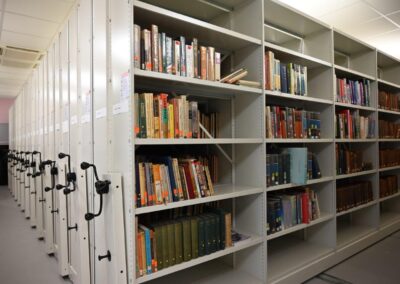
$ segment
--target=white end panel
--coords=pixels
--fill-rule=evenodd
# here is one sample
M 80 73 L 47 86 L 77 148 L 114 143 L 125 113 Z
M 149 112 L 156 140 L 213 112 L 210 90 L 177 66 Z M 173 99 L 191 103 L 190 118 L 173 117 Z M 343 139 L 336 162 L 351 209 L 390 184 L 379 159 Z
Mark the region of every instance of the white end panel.
M 37 102 L 39 99 L 38 91 L 31 94 L 31 98 L 30 107 L 32 111 L 30 116 L 31 118 L 31 125 L 30 134 L 31 148 L 30 150 L 32 153 L 30 156 L 31 163 L 34 163 L 35 163 L 35 158 L 33 152 L 37 150 L 37 137 L 36 133 L 37 119 Z M 36 222 L 37 224 L 36 218 L 37 214 L 36 199 L 36 186 L 34 174 L 36 173 L 36 165 L 32 168 L 32 164 L 29 171 L 30 173 L 30 187 L 29 192 L 30 214 L 30 223 L 31 227 L 36 227 Z M 42 67 L 42 63 L 37 67 L 39 73 L 41 73 Z M 43 76 L 40 77 L 43 79 Z
M 116 114 L 112 114 L 112 123 L 110 137 L 110 144 L 112 148 L 112 154 L 109 161 L 111 168 L 111 172 L 117 172 L 122 174 L 122 185 L 124 201 L 123 206 L 124 210 L 125 232 L 125 244 L 127 255 L 127 275 L 129 279 L 128 283 L 135 283 L 135 242 L 133 205 L 134 199 L 132 176 L 133 154 L 131 141 L 132 140 L 131 103 L 130 97 L 132 91 L 123 87 L 129 84 L 131 77 L 129 71 L 131 67 L 130 31 L 133 21 L 130 17 L 132 15 L 131 4 L 125 0 L 112 0 L 109 5 L 110 9 L 110 29 L 111 59 L 112 87 L 109 97 L 112 105 L 127 105 L 121 108 L 128 111 Z M 125 84 L 124 80 L 128 80 L 128 84 Z M 120 232 L 116 235 L 120 236 Z
M 59 146 L 55 153 L 55 160 L 57 161 L 59 173 L 58 174 L 58 184 L 64 186 L 67 184 L 66 175 L 68 173 L 67 162 L 67 158 L 59 159 L 58 154 L 60 153 L 69 154 L 69 147 L 70 143 L 69 138 L 69 120 L 70 116 L 69 111 L 69 60 L 68 25 L 66 25 L 60 35 L 59 47 L 60 57 L 60 112 L 61 132 L 59 138 L 60 140 L 56 139 L 55 143 Z M 57 255 L 60 275 L 65 276 L 69 274 L 68 255 L 68 233 L 67 229 L 68 225 L 68 214 L 67 199 L 62 190 L 57 190 L 55 195 L 58 195 L 58 214 L 56 218 L 58 226 L 57 239 Z
M 77 170 L 79 166 L 78 155 L 78 148 L 80 145 L 79 131 L 80 125 L 78 122 L 78 117 L 79 113 L 78 108 L 78 94 L 80 94 L 80 90 L 78 82 L 78 17 L 77 8 L 74 8 L 68 23 L 69 27 L 69 62 L 70 100 L 70 143 L 71 171 L 77 174 Z M 82 219 L 85 213 L 79 205 L 78 181 L 75 181 L 75 191 L 67 195 L 68 217 L 68 225 L 69 229 L 68 234 L 69 262 L 69 277 L 73 283 L 77 284 L 81 282 L 79 277 L 81 272 L 80 262 L 80 239 L 78 222 L 80 217 Z M 73 190 L 74 185 L 70 185 L 70 189 Z M 73 229 L 75 227 L 78 229 Z
M 56 165 L 58 169 L 58 164 L 57 166 L 58 159 L 57 154 L 61 152 L 63 140 L 62 139 L 62 127 L 63 105 L 62 90 L 61 75 L 60 46 L 61 32 L 55 41 L 54 46 L 54 68 L 55 72 L 54 81 L 54 90 L 55 88 L 54 99 L 55 125 L 56 125 L 54 139 L 52 142 L 53 150 L 51 153 L 51 160 L 56 161 Z M 54 228 L 55 256 L 59 261 L 59 248 L 60 230 L 59 213 L 53 215 Z M 60 210 L 60 192 L 54 189 L 53 192 L 53 210 Z M 56 184 L 58 184 L 58 175 L 54 179 Z
M 82 161 L 93 163 L 93 129 L 92 82 L 92 34 L 91 30 L 92 26 L 92 12 L 91 0 L 81 0 L 78 9 L 78 24 L 79 28 L 78 39 L 78 59 L 79 63 L 78 76 L 78 92 L 79 131 L 78 135 L 79 139 L 79 143 L 76 168 L 79 173 L 78 175 L 79 211 L 83 213 L 78 219 L 78 228 L 80 244 L 80 284 L 94 283 L 93 272 L 93 264 L 94 259 L 91 244 L 92 241 L 90 231 L 94 233 L 94 229 L 89 222 L 84 219 L 84 214 L 92 211 L 93 206 L 92 202 L 93 198 L 93 176 L 90 170 L 86 173 L 80 169 L 79 165 Z
M 95 118 L 93 122 L 94 142 L 94 164 L 97 168 L 98 173 L 100 178 L 108 172 L 108 161 L 109 153 L 107 145 L 108 133 L 107 93 L 107 29 L 106 0 L 100 0 L 98 1 L 93 1 L 93 88 L 93 102 Z M 95 284 L 107 284 L 111 270 L 110 263 L 107 258 L 99 260 L 98 256 L 107 254 L 110 249 L 110 245 L 107 241 L 105 235 L 111 224 L 106 224 L 107 217 L 103 208 L 102 214 L 91 221 L 95 227 L 95 240 L 94 244 L 95 250 Z M 95 194 L 94 199 L 94 207 L 92 212 L 97 213 L 100 208 L 100 195 Z M 103 204 L 109 203 L 109 194 L 103 194 Z

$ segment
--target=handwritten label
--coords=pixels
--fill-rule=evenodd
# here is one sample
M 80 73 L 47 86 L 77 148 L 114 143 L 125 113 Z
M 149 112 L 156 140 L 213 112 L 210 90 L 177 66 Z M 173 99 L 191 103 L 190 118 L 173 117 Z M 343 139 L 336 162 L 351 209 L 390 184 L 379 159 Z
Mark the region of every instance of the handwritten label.
M 104 117 L 107 115 L 107 110 L 104 106 L 104 108 L 98 109 L 95 114 L 97 120 L 98 119 Z

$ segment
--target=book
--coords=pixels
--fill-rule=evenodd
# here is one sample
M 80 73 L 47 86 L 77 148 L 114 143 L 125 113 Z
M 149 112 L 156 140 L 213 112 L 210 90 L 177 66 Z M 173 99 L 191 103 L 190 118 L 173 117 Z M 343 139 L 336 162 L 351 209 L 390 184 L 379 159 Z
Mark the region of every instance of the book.
M 151 25 L 151 51 L 152 67 L 152 71 L 159 71 L 159 47 L 158 49 L 159 43 L 159 39 L 158 26 L 156 25 Z
M 219 81 L 221 78 L 221 53 L 219 52 L 215 52 L 215 81 Z
M 181 43 L 179 40 L 175 40 L 173 41 L 174 45 L 174 53 L 173 51 L 174 58 L 172 72 L 175 75 L 181 75 Z
M 226 81 L 226 83 L 233 84 L 240 80 L 240 79 L 245 77 L 246 75 L 247 77 L 248 72 L 247 70 L 243 70 L 243 71 L 237 74 Z
M 372 185 L 370 181 L 354 181 L 352 182 L 347 182 L 343 184 L 338 184 L 336 190 L 336 200 L 337 212 L 345 211 L 349 209 L 372 201 L 373 199 Z
M 192 45 L 186 45 L 186 65 L 187 77 L 194 77 L 194 61 L 193 49 Z
M 296 148 L 292 147 L 294 148 L 286 148 L 285 151 L 289 152 L 290 158 L 290 171 L 291 183 L 297 184 L 301 185 L 306 183 L 307 181 L 307 148 Z
M 180 36 L 179 38 L 180 44 L 180 75 L 183 76 L 187 76 L 186 63 L 186 40 L 184 36 Z
M 166 58 L 166 70 L 165 72 L 169 74 L 173 74 L 173 43 L 172 38 L 167 36 L 165 40 Z
M 213 81 L 215 81 L 215 51 L 214 47 L 207 47 L 207 79 Z
M 199 51 L 198 42 L 197 38 L 193 38 L 192 42 L 193 56 L 193 77 L 195 78 L 199 78 L 199 64 L 198 53 Z
M 133 57 L 134 63 L 134 67 L 137 68 L 141 68 L 141 58 L 141 27 L 138 25 L 134 24 L 134 59 Z
M 251 87 L 259 88 L 261 87 L 261 83 L 260 82 L 245 80 L 239 80 L 235 83 L 238 85 L 246 86 Z

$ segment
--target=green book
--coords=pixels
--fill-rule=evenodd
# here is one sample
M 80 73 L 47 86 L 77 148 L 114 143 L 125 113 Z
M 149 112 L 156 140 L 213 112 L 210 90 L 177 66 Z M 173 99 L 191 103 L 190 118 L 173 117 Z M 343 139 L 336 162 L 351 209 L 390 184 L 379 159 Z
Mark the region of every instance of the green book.
M 169 223 L 170 224 L 167 224 L 168 243 L 168 247 L 169 263 L 170 266 L 175 265 L 176 261 L 175 254 L 175 243 L 174 236 L 175 238 L 174 231 L 174 225 L 173 223 Z
M 205 254 L 207 255 L 211 253 L 212 253 L 212 229 L 213 231 L 212 224 L 212 218 L 210 215 L 206 214 L 205 214 L 201 216 L 203 216 L 205 224 L 204 227 L 205 235 L 204 233 L 205 249 Z
M 166 268 L 170 266 L 169 261 L 169 256 L 168 243 L 169 245 L 168 235 L 167 224 L 163 224 L 161 225 L 162 237 L 162 244 L 163 244 L 162 248 L 163 264 L 163 268 Z
M 221 208 L 210 207 L 207 209 L 211 212 L 215 213 L 218 217 L 219 229 L 218 227 L 217 234 L 217 248 L 218 250 L 222 250 L 225 249 L 225 224 L 225 214 L 226 214 L 225 210 Z
M 143 94 L 139 94 L 139 137 L 142 138 L 147 138 L 146 127 L 146 111 L 145 98 L 145 94 L 141 93 Z
M 205 220 L 203 216 L 199 216 L 198 219 L 198 254 L 199 256 L 203 256 L 206 254 L 205 251 Z
M 198 241 L 198 222 L 199 218 L 197 217 L 192 217 L 191 220 L 191 242 L 192 258 L 196 258 L 199 256 Z
M 175 263 L 178 264 L 182 262 L 183 260 L 183 254 L 182 227 L 182 223 L 180 222 L 175 222 L 174 225 L 174 232 L 175 250 Z
M 159 270 L 163 269 L 163 252 L 162 233 L 162 228 L 160 225 L 156 225 L 154 226 L 153 226 L 155 241 L 156 239 L 156 246 L 157 264 L 157 269 Z
M 217 247 L 217 229 L 219 225 L 217 221 L 217 215 L 213 214 L 210 214 L 211 222 L 211 252 L 215 252 L 218 250 Z
M 185 218 L 183 219 L 182 220 L 183 240 L 183 259 L 184 261 L 188 261 L 192 259 L 191 248 L 191 227 L 190 220 L 189 218 Z

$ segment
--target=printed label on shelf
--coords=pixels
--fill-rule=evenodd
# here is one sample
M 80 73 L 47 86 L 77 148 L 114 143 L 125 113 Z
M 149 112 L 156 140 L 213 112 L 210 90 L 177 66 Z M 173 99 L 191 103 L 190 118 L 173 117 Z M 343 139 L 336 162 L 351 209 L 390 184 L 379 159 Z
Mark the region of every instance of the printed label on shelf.
M 121 87 L 120 100 L 121 102 L 128 99 L 129 98 L 130 90 L 130 80 L 129 71 L 125 72 L 121 75 Z
M 70 123 L 72 125 L 73 125 L 77 124 L 78 120 L 77 116 L 75 115 L 73 116 L 71 116 Z
M 116 115 L 121 113 L 125 113 L 129 111 L 129 100 L 125 100 L 121 102 L 114 105 L 113 108 L 113 115 Z
M 102 108 L 97 110 L 95 116 L 96 114 L 96 119 L 98 119 L 106 116 L 107 115 L 107 111 L 106 107 L 104 107 Z
M 81 116 L 81 124 L 84 124 L 90 122 L 90 113 L 88 113 Z
M 62 127 L 62 131 L 63 133 L 67 133 L 69 131 L 69 127 L 68 120 L 64 121 L 63 120 Z

